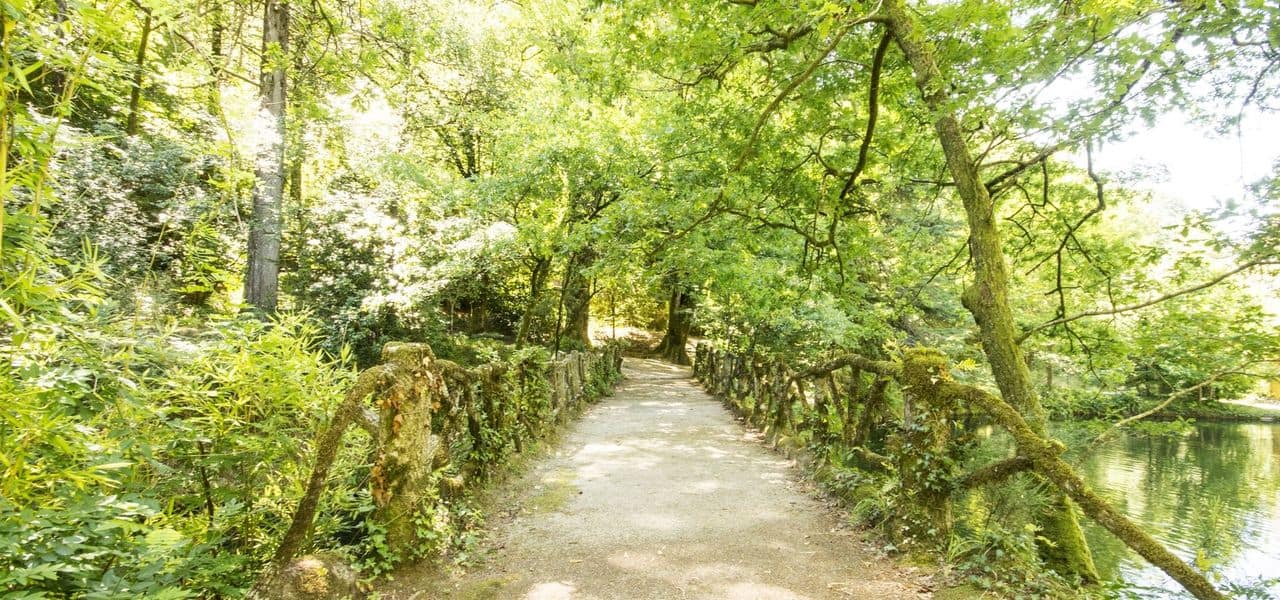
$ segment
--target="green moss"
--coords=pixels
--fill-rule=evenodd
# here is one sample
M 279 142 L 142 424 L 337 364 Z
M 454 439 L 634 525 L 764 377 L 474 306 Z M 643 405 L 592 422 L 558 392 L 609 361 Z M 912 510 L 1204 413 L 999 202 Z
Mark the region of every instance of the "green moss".
M 502 590 L 515 579 L 507 575 L 506 577 L 492 577 L 473 582 L 468 583 L 458 590 L 455 596 L 459 600 L 489 600 L 497 598 Z
M 904 403 L 904 426 L 896 449 L 903 501 L 899 517 L 907 533 L 918 541 L 933 546 L 946 539 L 953 524 L 950 483 L 955 475 L 954 447 L 951 443 L 952 417 L 955 411 L 955 398 L 945 392 L 944 385 L 952 381 L 945 356 L 936 350 L 920 348 L 907 351 L 903 356 L 902 387 Z
M 1046 564 L 1057 572 L 1067 576 L 1078 576 L 1087 584 L 1097 583 L 1100 579 L 1085 538 L 1079 525 L 1074 505 L 1064 496 L 1056 495 L 1055 501 L 1040 522 L 1042 529 L 1039 551 Z
M 548 475 L 542 479 L 541 487 L 525 501 L 525 507 L 530 511 L 535 513 L 554 512 L 563 509 L 573 497 L 580 493 L 580 489 L 573 484 L 577 474 L 571 471 L 561 470 Z

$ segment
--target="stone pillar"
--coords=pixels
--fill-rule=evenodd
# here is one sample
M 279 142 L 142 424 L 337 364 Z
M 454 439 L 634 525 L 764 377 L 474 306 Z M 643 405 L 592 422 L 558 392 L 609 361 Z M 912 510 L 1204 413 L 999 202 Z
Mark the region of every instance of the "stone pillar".
M 412 556 L 419 545 L 414 522 L 418 517 L 423 503 L 435 494 L 431 477 L 436 467 L 447 460 L 447 450 L 442 440 L 432 429 L 432 416 L 438 402 L 448 393 L 443 378 L 433 365 L 434 359 L 429 347 L 423 344 L 397 344 L 384 347 L 383 358 L 390 367 L 387 372 L 391 385 L 376 399 L 380 414 L 380 438 L 383 442 L 377 454 L 371 474 L 372 493 L 376 508 L 372 517 L 386 528 L 388 548 L 402 556 Z
M 955 411 L 955 400 L 941 392 L 942 385 L 952 381 L 945 356 L 933 349 L 913 349 L 904 353 L 902 385 L 904 411 L 902 432 L 898 441 L 898 467 L 903 497 L 900 533 L 911 538 L 916 542 L 932 545 L 944 543 L 952 527 L 951 487 L 956 468 L 951 446 L 951 421 Z

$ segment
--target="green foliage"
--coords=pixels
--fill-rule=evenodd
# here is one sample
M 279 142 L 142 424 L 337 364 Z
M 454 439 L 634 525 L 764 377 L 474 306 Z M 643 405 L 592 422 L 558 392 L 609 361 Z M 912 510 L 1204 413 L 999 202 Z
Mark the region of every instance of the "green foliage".
M 969 223 L 932 132 L 936 115 L 921 101 L 915 75 L 879 19 L 849 23 L 878 5 L 825 2 L 617 3 L 318 2 L 292 5 L 291 43 L 262 55 L 260 6 L 152 0 L 138 4 L 3 0 L 0 48 L 0 395 L 13 401 L 0 422 L 0 540 L 12 551 L 3 591 L 79 595 L 235 594 L 266 556 L 302 477 L 310 439 L 357 367 L 372 365 L 385 341 L 423 341 L 459 364 L 503 363 L 507 401 L 529 419 L 484 425 L 473 445 L 454 449 L 484 465 L 500 464 L 552 412 L 545 380 L 513 375 L 547 368 L 546 345 L 579 348 L 587 339 L 564 339 L 574 313 L 650 327 L 661 326 L 672 287 L 690 290 L 694 331 L 738 351 L 786 357 L 792 365 L 850 349 L 879 358 L 916 345 L 936 346 L 958 361 L 960 380 L 991 385 L 974 322 L 958 299 L 970 279 Z M 1215 211 L 1186 211 L 1141 190 L 1144 173 L 1109 173 L 1091 163 L 1101 144 L 1177 111 L 1224 132 L 1275 111 L 1279 11 L 1270 3 L 1026 2 L 961 1 L 914 6 L 948 85 L 945 92 L 994 198 L 1022 352 L 1052 415 L 1114 420 L 1146 410 L 1178 391 L 1212 380 L 1167 408 L 1172 415 L 1216 415 L 1218 399 L 1244 395 L 1276 354 L 1275 276 L 1280 178 L 1273 172 Z M 256 69 L 279 64 L 289 73 L 282 306 L 300 313 L 263 325 L 237 319 L 250 193 L 262 138 Z M 1027 558 L 1039 491 L 1017 479 L 965 497 L 972 505 L 952 553 L 1007 593 L 1006 562 Z M 837 490 L 860 497 L 865 520 L 889 522 L 908 493 L 860 474 L 839 410 L 770 409 L 767 397 L 742 397 L 740 408 L 823 453 Z M 317 544 L 341 548 L 376 573 L 393 561 L 368 518 L 361 440 L 343 454 L 340 479 L 316 527 Z M 475 522 L 462 502 L 423 518 L 435 552 L 458 546 Z M 964 441 L 925 468 L 940 473 L 989 450 Z M 896 390 L 866 445 L 883 452 L 887 415 L 902 407 Z M 610 373 L 599 371 L 588 382 L 592 396 L 608 392 Z M 1257 265 L 1206 288 L 1181 294 L 1251 261 Z M 121 132 L 130 114 L 142 123 L 136 136 Z M 1143 426 L 1176 437 L 1176 425 Z M 449 465 L 438 476 L 475 475 Z
M 958 533 L 948 540 L 947 556 L 962 580 L 981 589 L 1008 597 L 1025 598 L 1059 598 L 1079 589 L 1078 585 L 1063 581 L 1048 571 L 1038 567 L 1035 527 L 1027 524 L 1020 532 L 1000 529 L 984 529 L 979 531 Z
M 898 511 L 895 500 L 899 482 L 893 477 L 877 477 L 864 472 L 853 466 L 835 467 L 832 477 L 824 482 L 826 486 L 851 502 L 850 519 L 853 523 L 871 528 L 885 527 Z
M 426 225 L 401 213 L 401 205 L 378 195 L 339 190 L 325 196 L 324 202 L 299 214 L 300 221 L 307 224 L 287 240 L 289 254 L 295 257 L 297 268 L 284 274 L 283 287 L 302 306 L 315 307 L 315 317 L 324 324 L 326 348 L 332 353 L 344 346 L 351 346 L 361 367 L 374 365 L 383 342 L 408 339 L 440 340 L 445 326 L 433 294 L 442 282 L 428 272 L 427 259 L 434 257 L 432 247 L 410 243 L 414 234 Z
M 152 135 L 125 138 L 112 128 L 101 128 L 90 133 L 64 129 L 66 150 L 58 157 L 51 176 L 56 183 L 57 201 L 46 208 L 54 228 L 52 251 L 62 256 L 74 256 L 85 239 L 92 243 L 105 259 L 105 272 L 122 283 L 139 280 L 150 274 L 172 273 L 179 262 L 188 263 L 188 269 L 223 267 L 236 262 L 236 253 L 231 250 L 235 207 L 223 204 L 222 187 L 223 169 L 219 158 L 171 137 Z
M 229 268 L 227 258 L 228 242 L 213 224 L 209 217 L 203 215 L 194 221 L 184 237 L 181 256 L 173 266 L 176 286 L 173 291 L 179 295 L 183 304 L 204 305 L 217 295 L 222 297 L 235 283 L 239 275 Z
M 343 392 L 351 373 L 314 350 L 315 329 L 293 317 L 268 326 L 255 321 L 226 321 L 193 339 L 184 339 L 167 330 L 148 332 L 126 321 L 102 323 L 56 318 L 27 323 L 33 333 L 24 344 L 5 346 L 4 395 L 13 400 L 0 429 L 6 442 L 1 487 L 5 499 L 0 508 L 0 542 L 6 562 L 0 590 L 91 597 L 182 597 L 194 593 L 235 594 L 250 583 L 283 530 L 309 466 L 307 444 Z M 360 443 L 347 452 L 336 497 L 359 495 Z M 326 511 L 316 527 L 318 539 L 333 542 L 350 526 L 341 514 Z

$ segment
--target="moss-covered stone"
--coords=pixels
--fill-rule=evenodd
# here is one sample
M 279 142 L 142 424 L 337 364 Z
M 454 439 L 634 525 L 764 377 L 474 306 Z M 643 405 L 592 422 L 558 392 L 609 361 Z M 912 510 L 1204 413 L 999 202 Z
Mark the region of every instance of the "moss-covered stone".
M 291 562 L 267 583 L 255 588 L 249 597 L 274 600 L 347 600 L 365 597 L 359 585 L 358 573 L 338 557 L 326 554 L 302 556 Z
M 955 400 L 945 392 L 944 385 L 952 381 L 946 357 L 936 350 L 920 348 L 907 351 L 903 357 L 901 386 L 904 403 L 902 432 L 895 447 L 902 498 L 899 530 L 914 542 L 935 545 L 946 541 L 952 526 L 951 483 L 954 479 L 955 463 L 951 441 L 951 423 L 955 410 Z

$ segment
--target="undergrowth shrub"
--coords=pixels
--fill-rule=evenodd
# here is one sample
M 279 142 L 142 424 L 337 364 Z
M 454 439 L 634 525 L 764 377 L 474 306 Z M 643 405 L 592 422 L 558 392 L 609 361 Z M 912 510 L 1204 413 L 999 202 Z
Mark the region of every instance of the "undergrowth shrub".
M 351 375 L 344 356 L 332 361 L 315 349 L 316 329 L 300 317 L 285 317 L 272 325 L 234 318 L 218 323 L 193 340 L 126 320 L 110 321 L 85 314 L 34 320 L 2 347 L 0 394 L 9 400 L 0 427 L 4 459 L 0 465 L 0 590 L 5 597 L 163 598 L 235 596 L 250 584 L 283 532 L 309 469 L 310 440 L 345 391 Z M 318 545 L 339 546 L 357 530 L 370 502 L 362 484 L 368 444 L 362 433 L 350 440 L 334 472 L 341 474 L 315 527 Z

